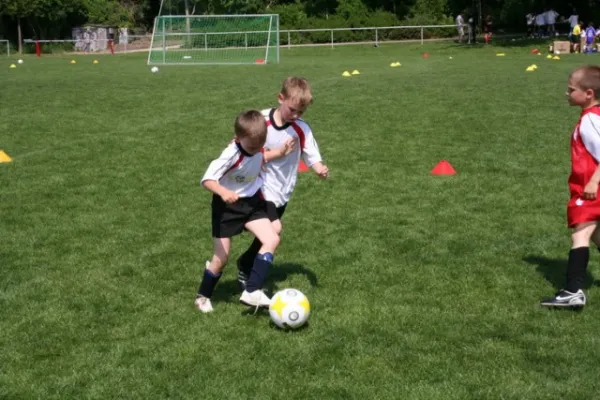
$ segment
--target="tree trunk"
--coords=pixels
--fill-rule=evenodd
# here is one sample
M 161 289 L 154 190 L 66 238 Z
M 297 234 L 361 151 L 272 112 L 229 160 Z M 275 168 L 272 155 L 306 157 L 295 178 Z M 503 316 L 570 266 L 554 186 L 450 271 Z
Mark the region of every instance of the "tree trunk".
M 22 54 L 23 49 L 22 42 L 22 35 L 21 22 L 21 18 L 17 18 L 17 22 L 18 40 L 18 50 L 19 54 Z

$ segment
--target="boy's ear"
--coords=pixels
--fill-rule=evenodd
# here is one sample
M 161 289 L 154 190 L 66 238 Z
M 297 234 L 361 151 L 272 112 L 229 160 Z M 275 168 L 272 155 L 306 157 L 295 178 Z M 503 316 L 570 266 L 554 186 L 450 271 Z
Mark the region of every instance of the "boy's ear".
M 586 91 L 586 95 L 590 97 L 591 99 L 595 99 L 597 98 L 596 95 L 595 91 L 592 89 L 587 89 Z
M 277 97 L 279 103 L 281 104 L 285 99 L 282 93 L 280 92 Z

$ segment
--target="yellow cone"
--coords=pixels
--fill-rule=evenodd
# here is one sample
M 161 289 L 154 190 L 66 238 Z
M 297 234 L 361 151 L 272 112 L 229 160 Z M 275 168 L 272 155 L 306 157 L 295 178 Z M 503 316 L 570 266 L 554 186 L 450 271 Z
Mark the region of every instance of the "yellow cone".
M 12 64 L 8 67 L 11 68 L 16 68 L 16 65 L 14 64 Z
M 94 60 L 93 63 L 93 64 L 97 64 L 100 62 L 98 60 Z
M 536 64 L 532 64 L 531 67 L 535 69 L 539 68 L 538 67 Z
M 353 70 L 351 74 L 354 75 L 359 75 L 360 73 L 359 71 L 355 69 L 356 70 Z
M 348 71 L 344 71 L 342 75 L 342 76 L 346 77 L 350 77 L 351 75 Z
M 542 56 L 544 54 L 540 53 L 537 53 L 538 56 Z
M 531 66 L 530 66 L 526 68 L 526 71 L 529 72 L 536 71 L 534 70 L 536 69 Z
M 4 151 L 0 150 L 0 163 L 8 163 L 12 162 L 12 158 L 7 155 Z
M 549 54 L 545 57 L 548 59 L 551 59 L 552 57 L 553 56 Z
M 560 57 L 559 56 L 555 56 L 551 58 L 554 60 L 560 60 Z
M 497 53 L 496 56 L 505 56 L 505 53 Z
M 71 64 L 76 64 L 76 61 L 75 60 L 71 60 L 70 63 Z

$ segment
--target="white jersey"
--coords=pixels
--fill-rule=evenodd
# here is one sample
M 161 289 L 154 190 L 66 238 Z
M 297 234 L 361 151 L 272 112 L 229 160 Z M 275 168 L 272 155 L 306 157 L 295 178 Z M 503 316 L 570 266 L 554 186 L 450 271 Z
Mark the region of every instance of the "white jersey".
M 213 180 L 218 181 L 220 185 L 236 193 L 241 197 L 252 197 L 263 186 L 263 180 L 261 176 L 261 172 L 264 162 L 263 152 L 251 155 L 245 151 L 238 142 L 232 141 L 225 149 L 218 158 L 211 162 L 200 183 L 202 183 L 208 180 Z
M 292 152 L 286 156 L 266 163 L 262 175 L 264 182 L 262 190 L 265 200 L 272 202 L 278 207 L 285 205 L 290 199 L 297 181 L 298 166 L 301 158 L 309 167 L 322 160 L 317 143 L 308 124 L 301 119 L 277 127 L 273 117 L 275 109 L 267 109 L 262 111 L 268 126 L 268 131 L 265 149 L 275 149 L 283 147 L 284 143 L 290 138 L 297 139 L 297 144 Z

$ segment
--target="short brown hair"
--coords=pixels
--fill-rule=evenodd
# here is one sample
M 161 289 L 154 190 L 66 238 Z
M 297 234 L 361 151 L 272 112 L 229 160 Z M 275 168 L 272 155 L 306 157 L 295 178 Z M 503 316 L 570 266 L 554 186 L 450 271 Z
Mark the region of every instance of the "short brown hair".
M 578 84 L 581 89 L 588 90 L 590 89 L 594 91 L 596 99 L 598 99 L 600 95 L 600 67 L 593 65 L 587 65 L 578 68 L 574 70 L 571 74 L 572 77 L 575 73 L 580 73 L 580 78 Z
M 234 126 L 235 135 L 239 138 L 248 138 L 253 140 L 265 142 L 267 133 L 267 126 L 265 120 L 265 118 L 259 110 L 246 110 L 237 115 Z
M 287 78 L 283 81 L 282 86 L 280 93 L 285 99 L 289 99 L 296 103 L 302 107 L 305 107 L 312 103 L 313 99 L 312 94 L 311 87 L 307 79 L 300 77 L 292 76 Z

